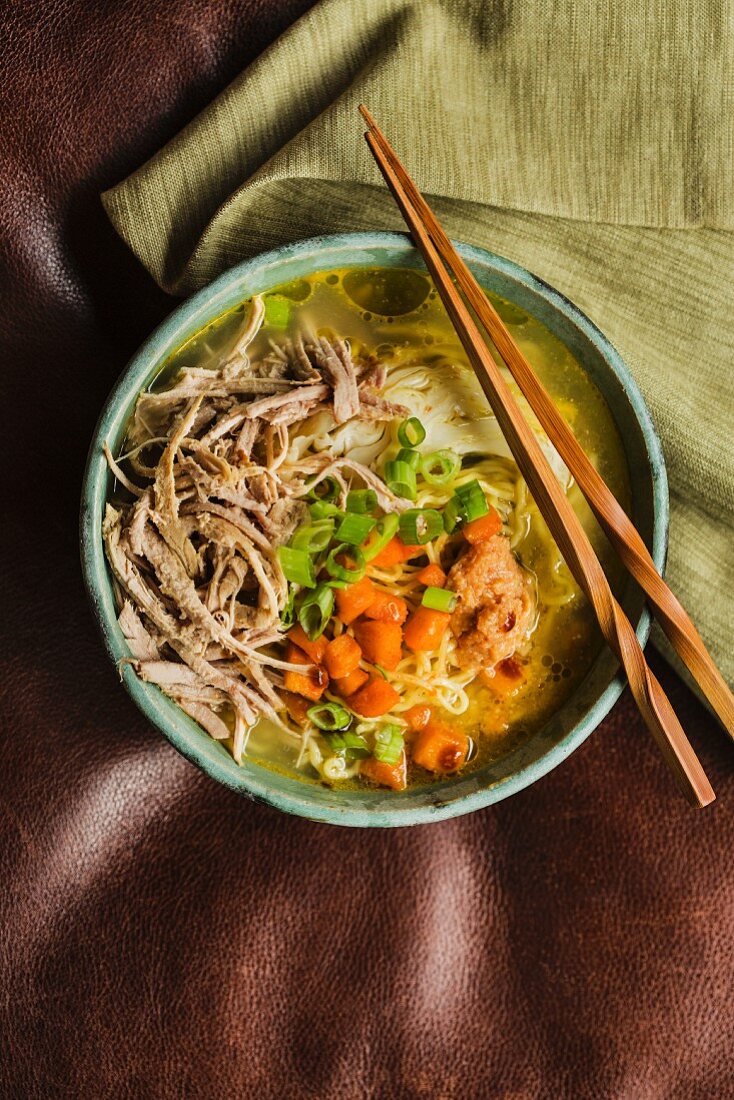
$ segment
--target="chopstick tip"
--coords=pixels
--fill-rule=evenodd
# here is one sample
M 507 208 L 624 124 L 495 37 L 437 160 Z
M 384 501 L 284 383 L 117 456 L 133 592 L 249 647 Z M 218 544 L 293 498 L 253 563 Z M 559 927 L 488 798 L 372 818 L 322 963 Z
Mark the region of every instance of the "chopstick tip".
M 377 125 L 375 120 L 368 108 L 363 104 L 359 104 L 358 109 L 363 118 L 369 127 L 373 129 Z

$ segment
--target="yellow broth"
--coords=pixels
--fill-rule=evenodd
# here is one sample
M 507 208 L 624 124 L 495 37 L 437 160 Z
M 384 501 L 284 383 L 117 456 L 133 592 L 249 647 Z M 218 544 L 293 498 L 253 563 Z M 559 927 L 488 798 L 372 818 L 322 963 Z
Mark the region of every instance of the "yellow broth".
M 452 360 L 460 371 L 472 370 L 429 277 L 410 269 L 352 269 L 319 272 L 267 292 L 265 302 L 276 302 L 276 315 L 286 301 L 289 315 L 285 328 L 266 323 L 249 350 L 252 361 L 269 350 L 269 340 L 277 341 L 303 330 L 350 340 L 354 356 L 372 354 L 389 368 L 411 360 L 424 362 L 427 373 L 434 362 Z M 450 720 L 461 725 L 474 741 L 474 753 L 464 773 L 501 757 L 533 734 L 562 706 L 589 670 L 600 649 L 601 639 L 588 603 L 576 588 L 570 601 L 559 606 L 553 602 L 561 581 L 568 588 L 570 577 L 533 502 L 528 498 L 528 529 L 514 547 L 519 559 L 537 578 L 539 616 L 529 652 L 524 659 L 525 682 L 513 697 L 500 698 L 478 678 L 467 689 L 469 709 Z M 535 318 L 494 294 L 488 295 L 573 431 L 621 503 L 629 507 L 629 479 L 621 441 L 606 403 L 567 348 Z M 246 302 L 213 321 L 173 354 L 155 381 L 155 388 L 165 385 L 181 367 L 216 365 L 234 343 L 248 308 Z M 246 754 L 261 763 L 293 774 L 299 748 L 266 720 L 261 720 L 251 733 Z M 570 486 L 569 497 L 613 583 L 620 578 L 619 564 L 575 485 Z M 411 765 L 409 783 L 430 781 L 432 777 Z M 317 781 L 317 772 L 307 763 L 297 773 L 299 777 Z M 509 474 L 518 475 L 513 463 L 506 459 Z M 360 786 L 360 780 L 348 780 L 340 785 Z

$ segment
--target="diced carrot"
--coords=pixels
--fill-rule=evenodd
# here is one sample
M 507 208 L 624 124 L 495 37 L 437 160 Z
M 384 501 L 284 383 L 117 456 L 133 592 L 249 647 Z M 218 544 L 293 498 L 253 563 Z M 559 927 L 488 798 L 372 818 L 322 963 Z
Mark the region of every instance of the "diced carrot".
M 342 678 L 347 676 L 358 668 L 362 655 L 360 646 L 351 635 L 343 633 L 328 643 L 325 653 L 324 663 L 330 678 Z
M 388 567 L 404 562 L 421 553 L 425 553 L 425 548 L 421 546 L 404 544 L 396 535 L 385 546 L 368 564 L 384 567 Z
M 486 541 L 501 531 L 502 527 L 502 521 L 497 511 L 491 507 L 488 513 L 464 525 L 462 532 L 467 541 L 473 545 Z
M 509 657 L 500 662 L 492 669 L 488 669 L 482 673 L 482 680 L 495 694 L 505 697 L 509 697 L 517 693 L 525 680 L 525 674 L 522 666 L 515 658 Z
M 299 673 L 289 670 L 284 673 L 284 686 L 286 690 L 305 697 L 310 700 L 319 701 L 329 683 L 329 677 L 325 670 L 316 664 L 309 673 Z M 312 659 L 292 643 L 288 647 L 286 654 L 286 659 L 289 663 L 309 665 L 313 665 Z
M 324 657 L 328 644 L 328 640 L 322 635 L 318 639 L 311 641 L 301 626 L 297 624 L 288 631 L 288 635 L 289 640 L 308 655 L 315 663 L 319 664 L 323 663 Z
M 426 704 L 416 704 L 401 715 L 406 721 L 410 730 L 415 732 L 424 729 L 431 719 L 432 714 L 430 706 Z
M 338 616 L 345 625 L 349 624 L 361 614 L 362 614 L 374 599 L 375 587 L 372 581 L 367 577 L 363 577 L 361 580 L 343 589 L 337 589 L 335 594 Z
M 446 573 L 437 564 L 429 564 L 416 574 L 416 579 L 425 586 L 442 587 L 446 584 Z
M 405 600 L 382 589 L 376 589 L 375 599 L 364 612 L 365 617 L 370 619 L 401 624 L 405 622 L 408 612 L 408 608 Z
M 356 623 L 354 628 L 356 637 L 366 660 L 391 671 L 396 668 L 401 658 L 403 634 L 400 625 L 396 623 L 369 620 Z
M 351 709 L 364 717 L 378 717 L 389 712 L 400 700 L 399 694 L 392 685 L 379 676 L 373 678 L 349 699 Z
M 291 718 L 299 725 L 304 726 L 309 722 L 307 711 L 311 705 L 311 701 L 299 695 L 284 691 L 280 694 L 285 704 L 286 709 Z
M 348 698 L 360 689 L 369 679 L 368 673 L 362 669 L 358 668 L 346 676 L 331 681 L 333 687 L 336 692 L 344 698 Z
M 414 652 L 430 652 L 437 649 L 450 620 L 450 613 L 434 610 L 421 605 L 414 611 L 405 628 L 405 645 Z
M 457 771 L 463 766 L 467 755 L 469 742 L 467 737 L 463 732 L 453 729 L 443 721 L 431 719 L 424 729 L 419 733 L 413 745 L 412 760 L 421 767 L 434 773 L 445 774 Z
M 407 785 L 407 764 L 405 751 L 403 751 L 397 763 L 393 765 L 379 761 L 371 757 L 363 761 L 360 767 L 360 774 L 375 784 L 389 787 L 395 790 L 404 790 Z

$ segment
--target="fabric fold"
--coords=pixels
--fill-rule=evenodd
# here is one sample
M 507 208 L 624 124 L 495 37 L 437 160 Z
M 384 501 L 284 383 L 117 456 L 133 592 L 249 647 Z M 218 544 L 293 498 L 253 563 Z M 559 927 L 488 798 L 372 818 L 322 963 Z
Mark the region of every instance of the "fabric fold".
M 462 0 L 321 0 L 146 165 L 102 197 L 112 222 L 158 283 L 173 294 L 189 294 L 243 258 L 295 239 L 342 231 L 404 228 L 364 144 L 357 104 L 367 102 L 453 236 L 509 257 L 551 283 L 579 305 L 617 346 L 640 384 L 662 437 L 674 501 L 668 576 L 730 681 L 734 675 L 729 623 L 734 613 L 734 451 L 730 443 L 730 418 L 734 403 L 732 316 L 734 269 L 734 193 L 730 185 L 734 145 L 732 90 L 723 75 L 734 70 L 734 35 L 725 32 L 726 3 L 668 5 L 658 0 L 639 6 Z

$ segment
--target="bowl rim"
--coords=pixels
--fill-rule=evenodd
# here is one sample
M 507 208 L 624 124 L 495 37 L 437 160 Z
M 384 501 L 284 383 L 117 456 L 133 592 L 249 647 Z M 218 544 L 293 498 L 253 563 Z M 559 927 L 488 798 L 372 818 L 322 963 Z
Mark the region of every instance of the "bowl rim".
M 240 262 L 176 306 L 138 349 L 117 378 L 105 402 L 93 432 L 83 478 L 80 517 L 80 554 L 85 587 L 108 654 L 115 665 L 126 651 L 112 608 L 112 590 L 103 546 L 100 521 L 106 498 L 107 468 L 100 444 L 120 427 L 121 411 L 147 379 L 151 363 L 176 346 L 175 339 L 193 314 L 208 313 L 201 323 L 221 312 L 216 300 L 225 297 L 231 286 L 256 271 L 273 285 L 282 280 L 267 280 L 267 271 L 305 253 L 315 255 L 327 250 L 388 249 L 404 253 L 407 266 L 424 266 L 407 233 L 377 231 L 323 235 L 291 242 Z M 224 758 L 206 756 L 186 737 L 195 723 L 155 686 L 142 683 L 128 665 L 122 671 L 122 684 L 144 715 L 183 755 L 212 778 L 239 793 L 287 813 L 326 823 L 358 827 L 397 827 L 438 821 L 470 813 L 517 793 L 554 769 L 585 741 L 613 707 L 627 683 L 619 671 L 577 723 L 544 754 L 491 785 L 401 809 L 396 803 L 322 808 L 305 792 L 320 789 L 304 783 L 302 795 L 269 787 L 267 777 L 277 774 L 261 765 L 264 782 L 251 772 L 232 773 Z M 641 391 L 619 353 L 597 326 L 565 295 L 518 264 L 487 249 L 453 241 L 464 260 L 480 264 L 525 287 L 566 318 L 593 345 L 624 391 L 641 431 L 652 488 L 653 529 L 651 554 L 659 571 L 664 569 L 668 543 L 669 503 L 667 475 L 661 443 Z M 635 627 L 642 647 L 650 634 L 651 614 L 645 604 Z M 359 266 L 350 260 L 345 266 Z

